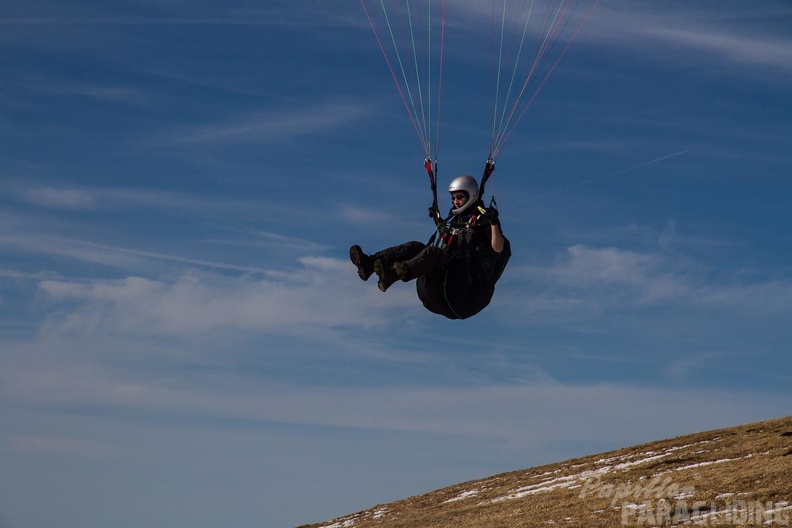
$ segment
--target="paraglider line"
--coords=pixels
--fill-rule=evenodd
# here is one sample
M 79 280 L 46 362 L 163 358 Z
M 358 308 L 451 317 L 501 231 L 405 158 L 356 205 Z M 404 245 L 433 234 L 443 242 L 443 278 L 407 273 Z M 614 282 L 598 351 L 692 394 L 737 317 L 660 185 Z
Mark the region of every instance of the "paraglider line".
M 554 38 L 565 20 L 565 15 L 571 0 L 567 0 L 564 4 L 560 5 L 554 16 L 547 21 L 549 28 L 545 34 L 539 51 L 526 77 L 519 94 L 515 99 L 504 125 L 503 118 L 507 112 L 504 106 L 504 115 L 501 119 L 501 124 L 497 134 L 492 138 L 495 144 L 502 143 L 508 135 L 510 127 L 515 126 L 525 112 L 524 110 L 512 125 L 511 124 L 515 114 L 521 103 L 527 88 L 533 79 L 543 61 L 545 55 L 555 42 Z M 526 106 L 529 106 L 544 83 L 542 83 Z M 564 53 L 563 51 L 557 58 L 556 65 L 560 60 Z M 548 78 L 555 66 L 554 64 L 547 75 Z M 575 36 L 574 34 L 570 40 L 574 40 Z M 526 30 L 527 26 L 528 21 L 526 21 Z M 495 152 L 499 151 L 498 147 Z
M 435 148 L 435 164 L 439 155 L 440 123 L 440 113 L 443 75 L 445 31 L 446 13 L 446 0 L 443 0 L 441 5 L 442 9 L 441 13 L 441 32 L 440 41 L 439 64 L 438 78 L 437 101 L 436 135 Z
M 432 156 L 432 139 L 434 139 L 434 157 L 436 162 L 438 155 L 441 94 L 442 90 L 443 58 L 447 0 L 440 0 L 441 10 L 439 54 L 439 70 L 435 78 L 432 63 L 432 6 L 429 2 L 429 17 L 426 36 L 428 40 L 427 74 L 426 84 L 422 83 L 418 40 L 415 31 L 414 17 L 410 7 L 410 1 L 406 0 L 406 22 L 402 21 L 397 10 L 396 15 L 396 23 L 403 23 L 404 35 L 400 34 L 405 49 L 401 50 L 384 0 L 379 1 L 384 22 L 380 25 L 375 21 L 376 15 L 368 9 L 366 0 L 359 0 L 392 78 L 412 126 L 427 158 Z M 436 103 L 432 102 L 433 90 L 432 79 L 438 80 L 436 91 Z M 389 34 L 393 48 L 391 54 L 383 39 Z M 411 77 L 406 71 L 410 69 L 414 70 L 415 92 L 412 88 Z M 436 105 L 436 121 L 432 123 L 432 107 Z M 422 5 L 418 3 L 419 18 Z M 408 66 L 412 61 L 412 68 Z M 401 60 L 404 54 L 405 61 Z
M 365 13 L 373 33 L 382 53 L 403 103 L 420 143 L 424 146 L 425 154 L 429 156 L 430 152 L 421 133 L 420 128 L 413 115 L 413 111 L 411 110 L 406 97 L 384 45 L 380 37 L 373 20 L 366 7 L 365 0 L 361 0 L 361 4 Z M 397 52 L 397 58 L 399 57 Z
M 530 99 L 526 104 L 520 114 L 511 126 L 510 130 L 499 140 L 497 148 L 495 150 L 495 157 L 499 154 L 504 144 L 511 134 L 526 112 L 528 108 L 535 99 L 569 48 L 576 38 L 579 33 L 601 0 L 596 0 L 589 10 L 564 48 Z

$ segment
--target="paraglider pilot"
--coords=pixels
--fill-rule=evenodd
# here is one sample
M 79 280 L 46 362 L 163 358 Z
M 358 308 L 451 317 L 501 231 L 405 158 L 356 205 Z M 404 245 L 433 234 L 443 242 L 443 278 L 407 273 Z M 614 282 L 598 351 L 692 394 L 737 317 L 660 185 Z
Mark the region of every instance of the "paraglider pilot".
M 384 292 L 398 280 L 406 282 L 416 279 L 418 294 L 426 309 L 451 319 L 464 319 L 476 314 L 488 305 L 494 292 L 494 285 L 500 277 L 511 254 L 509 241 L 502 232 L 497 209 L 493 207 L 486 209 L 479 197 L 479 187 L 474 177 L 462 175 L 451 182 L 449 189 L 453 203 L 450 217 L 437 225 L 439 237 L 436 244 L 433 237 L 429 244 L 413 241 L 379 251 L 371 255 L 365 254 L 359 245 L 350 247 L 350 259 L 357 268 L 359 277 L 364 281 L 374 274 L 378 275 L 378 288 Z

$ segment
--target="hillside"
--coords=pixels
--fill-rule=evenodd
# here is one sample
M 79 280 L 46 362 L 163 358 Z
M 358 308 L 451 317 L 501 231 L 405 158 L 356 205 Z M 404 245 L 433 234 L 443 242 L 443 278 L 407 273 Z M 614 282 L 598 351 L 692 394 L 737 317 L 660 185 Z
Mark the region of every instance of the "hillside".
M 684 436 L 472 481 L 373 508 L 327 522 L 301 528 L 487 528 L 659 526 L 687 525 L 774 526 L 792 526 L 792 421 L 791 417 Z

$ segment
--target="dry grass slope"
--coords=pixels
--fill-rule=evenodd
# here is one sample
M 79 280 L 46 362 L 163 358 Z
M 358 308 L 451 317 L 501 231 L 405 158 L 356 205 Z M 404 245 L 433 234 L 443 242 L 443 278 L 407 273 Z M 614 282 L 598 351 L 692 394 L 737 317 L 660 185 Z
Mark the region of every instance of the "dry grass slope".
M 300 528 L 478 528 L 692 526 L 702 525 L 757 526 L 792 526 L 792 421 L 791 417 L 679 437 L 473 481 L 376 507 L 328 522 Z

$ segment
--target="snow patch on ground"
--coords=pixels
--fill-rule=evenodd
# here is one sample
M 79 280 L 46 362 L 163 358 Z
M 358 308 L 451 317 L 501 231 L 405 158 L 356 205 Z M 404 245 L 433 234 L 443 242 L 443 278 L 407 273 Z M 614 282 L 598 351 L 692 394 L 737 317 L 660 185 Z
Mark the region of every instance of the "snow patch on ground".
M 689 446 L 676 446 L 662 452 L 652 451 L 636 454 L 600 459 L 594 463 L 603 465 L 595 470 L 585 470 L 575 474 L 546 479 L 538 483 L 514 489 L 509 494 L 491 500 L 493 503 L 522 498 L 529 495 L 550 491 L 561 488 L 573 488 L 580 487 L 586 483 L 611 472 L 619 472 L 635 466 L 645 464 L 665 458 L 677 451 Z M 546 473 L 537 477 L 550 476 Z M 562 471 L 558 469 L 555 473 Z
M 702 467 L 715 464 L 734 461 L 746 458 L 750 458 L 754 455 L 748 454 L 747 456 L 730 459 L 723 459 L 712 461 L 707 461 L 677 468 L 674 468 L 674 471 L 680 471 Z
M 674 446 L 661 451 L 653 451 L 599 459 L 594 464 L 599 468 L 584 470 L 569 475 L 553 476 L 565 470 L 561 469 L 539 475 L 533 478 L 542 481 L 511 490 L 506 495 L 492 499 L 490 502 L 494 503 L 522 498 L 531 495 L 550 491 L 562 488 L 568 488 L 572 489 L 581 487 L 607 474 L 615 472 L 621 472 L 627 469 L 664 459 L 679 451 L 701 445 L 715 443 L 722 438 L 717 438 L 680 446 Z M 659 473 L 661 475 L 673 471 L 679 471 L 739 460 L 739 458 L 708 461 L 680 467 Z M 564 468 L 568 471 L 581 465 Z M 463 493 L 460 497 L 474 496 Z M 696 453 L 705 453 L 709 451 L 705 450 Z M 748 454 L 745 458 L 749 458 L 754 455 Z
M 332 524 L 320 526 L 319 528 L 353 528 L 359 519 L 372 519 L 376 520 L 385 516 L 388 512 L 387 508 L 383 507 L 373 509 L 338 519 Z
M 355 520 L 353 519 L 349 519 L 342 522 L 342 521 L 337 522 L 330 525 L 321 526 L 320 528 L 350 528 L 355 525 Z
M 467 499 L 475 496 L 481 493 L 481 490 L 476 489 L 464 492 L 457 496 L 442 502 L 443 504 L 450 503 Z

